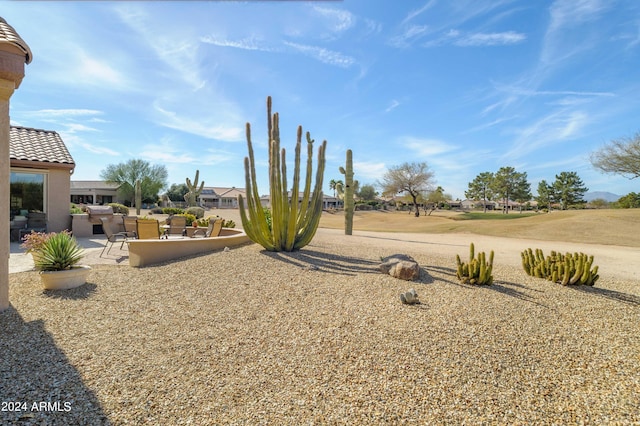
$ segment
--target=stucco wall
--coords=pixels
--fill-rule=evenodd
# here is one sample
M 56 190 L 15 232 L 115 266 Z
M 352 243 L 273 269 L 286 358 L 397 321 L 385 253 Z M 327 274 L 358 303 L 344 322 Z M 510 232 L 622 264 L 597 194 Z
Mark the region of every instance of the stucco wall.
M 50 169 L 48 177 L 47 192 L 48 192 L 47 201 L 47 210 L 48 232 L 59 232 L 65 229 L 71 229 L 70 202 L 70 173 L 68 169 Z

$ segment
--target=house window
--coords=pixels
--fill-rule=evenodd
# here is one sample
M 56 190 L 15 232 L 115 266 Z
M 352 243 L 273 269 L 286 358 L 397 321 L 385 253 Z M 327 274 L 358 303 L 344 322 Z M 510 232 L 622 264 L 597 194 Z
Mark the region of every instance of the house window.
M 11 218 L 17 215 L 24 215 L 29 212 L 36 211 L 41 212 L 45 212 L 45 197 L 46 173 L 39 173 L 23 171 L 12 171 L 10 177 L 10 202 Z

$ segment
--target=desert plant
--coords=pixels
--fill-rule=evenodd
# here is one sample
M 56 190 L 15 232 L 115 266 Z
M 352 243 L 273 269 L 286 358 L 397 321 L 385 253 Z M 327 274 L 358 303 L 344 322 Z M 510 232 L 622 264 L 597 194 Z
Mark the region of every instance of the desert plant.
M 80 214 L 84 213 L 84 211 L 74 203 L 71 203 L 70 206 L 70 214 Z
M 343 195 L 345 214 L 345 235 L 352 235 L 354 207 L 354 182 L 353 178 L 354 174 L 353 169 L 352 154 L 352 150 L 348 149 L 346 153 L 346 163 L 345 167 L 340 167 L 339 172 L 345 175 L 345 179 L 344 188 L 338 188 L 343 191 Z
M 189 178 L 186 178 L 186 185 L 189 191 L 184 196 L 185 201 L 186 201 L 188 206 L 192 207 L 196 206 L 196 200 L 200 195 L 203 189 L 204 185 L 204 181 L 203 180 L 198 188 L 199 170 L 196 170 L 196 174 L 193 184 Z
M 182 214 L 185 212 L 184 209 L 178 208 L 168 207 L 162 209 L 162 213 L 168 215 L 178 214 Z
M 191 214 L 195 216 L 199 219 L 204 217 L 205 210 L 201 207 L 193 206 L 186 209 L 185 209 L 184 213 Z
M 521 253 L 522 263 L 523 268 L 528 275 L 549 280 L 550 281 L 564 285 L 586 285 L 593 286 L 599 278 L 597 265 L 592 268 L 594 257 L 581 253 L 576 252 L 563 254 L 552 250 L 550 255 L 545 257 L 543 251 L 540 249 L 533 250 L 529 248 Z
M 53 233 L 37 232 L 31 231 L 22 238 L 21 248 L 25 249 L 25 253 L 32 253 L 40 251 L 44 245 L 47 240 L 57 233 Z M 71 235 L 71 234 L 67 229 L 61 232 Z
M 35 260 L 36 269 L 43 271 L 59 271 L 69 269 L 78 263 L 84 256 L 83 250 L 78 244 L 75 238 L 68 232 L 50 234 L 43 243 L 38 250 L 39 255 Z
M 197 222 L 196 216 L 192 214 L 186 213 L 181 213 L 183 214 L 178 214 L 175 216 L 181 216 L 185 217 L 186 221 L 186 226 L 192 226 L 193 222 Z
M 476 285 L 491 285 L 493 281 L 492 271 L 494 255 L 493 251 L 490 252 L 489 261 L 486 261 L 486 256 L 484 252 L 479 252 L 477 259 L 474 252 L 475 250 L 473 242 L 470 247 L 469 263 L 462 262 L 459 255 L 456 255 L 457 267 L 457 276 L 460 281 L 464 283 Z
M 126 206 L 122 204 L 118 203 L 110 203 L 107 205 L 112 207 L 114 213 L 122 214 L 124 215 L 128 215 L 129 213 L 129 208 Z
M 257 183 L 250 125 L 248 122 L 246 128 L 248 155 L 244 160 L 248 217 L 244 198 L 239 195 L 239 205 L 244 230 L 249 238 L 269 251 L 295 251 L 308 244 L 315 234 L 322 212 L 322 185 L 325 162 L 326 141 L 318 148 L 318 163 L 316 172 L 315 187 L 311 193 L 313 142 L 308 131 L 306 135 L 307 143 L 307 158 L 306 176 L 302 202 L 298 202 L 300 183 L 300 156 L 302 136 L 302 125 L 297 128 L 297 141 L 295 152 L 293 183 L 289 198 L 285 157 L 285 148 L 280 149 L 279 121 L 278 113 L 271 114 L 271 97 L 267 97 L 267 105 L 269 148 L 269 179 L 272 223 L 269 225 L 261 204 Z

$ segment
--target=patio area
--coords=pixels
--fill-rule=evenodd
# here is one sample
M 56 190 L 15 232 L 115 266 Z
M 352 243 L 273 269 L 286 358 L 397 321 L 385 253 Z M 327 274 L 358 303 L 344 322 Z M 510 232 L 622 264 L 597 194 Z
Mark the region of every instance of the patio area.
M 92 265 L 100 264 L 119 265 L 123 264 L 128 265 L 129 254 L 126 246 L 120 249 L 120 243 L 114 244 L 108 256 L 106 253 L 101 258 L 100 256 L 106 240 L 105 235 L 96 235 L 95 237 L 85 238 L 77 238 L 78 242 L 85 250 L 85 256 L 82 263 Z M 34 269 L 34 263 L 31 255 L 25 253 L 24 249 L 20 247 L 20 242 L 10 242 L 9 274 L 21 272 L 30 271 Z

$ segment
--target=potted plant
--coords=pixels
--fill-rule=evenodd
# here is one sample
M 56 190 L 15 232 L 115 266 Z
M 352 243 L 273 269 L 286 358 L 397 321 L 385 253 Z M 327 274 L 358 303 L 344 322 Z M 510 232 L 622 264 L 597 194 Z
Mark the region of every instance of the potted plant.
M 35 263 L 39 258 L 39 254 L 41 249 L 47 240 L 56 233 L 37 232 L 31 231 L 30 233 L 23 236 L 21 246 L 27 254 L 31 254 Z M 70 235 L 69 231 L 65 230 L 61 231 Z
M 38 249 L 36 258 L 34 262 L 36 267 L 40 272 L 41 280 L 45 289 L 50 290 L 57 290 L 74 288 L 86 283 L 86 279 L 91 268 L 85 265 L 78 265 L 84 256 L 83 249 L 79 245 L 74 237 L 68 232 L 48 234 Z

